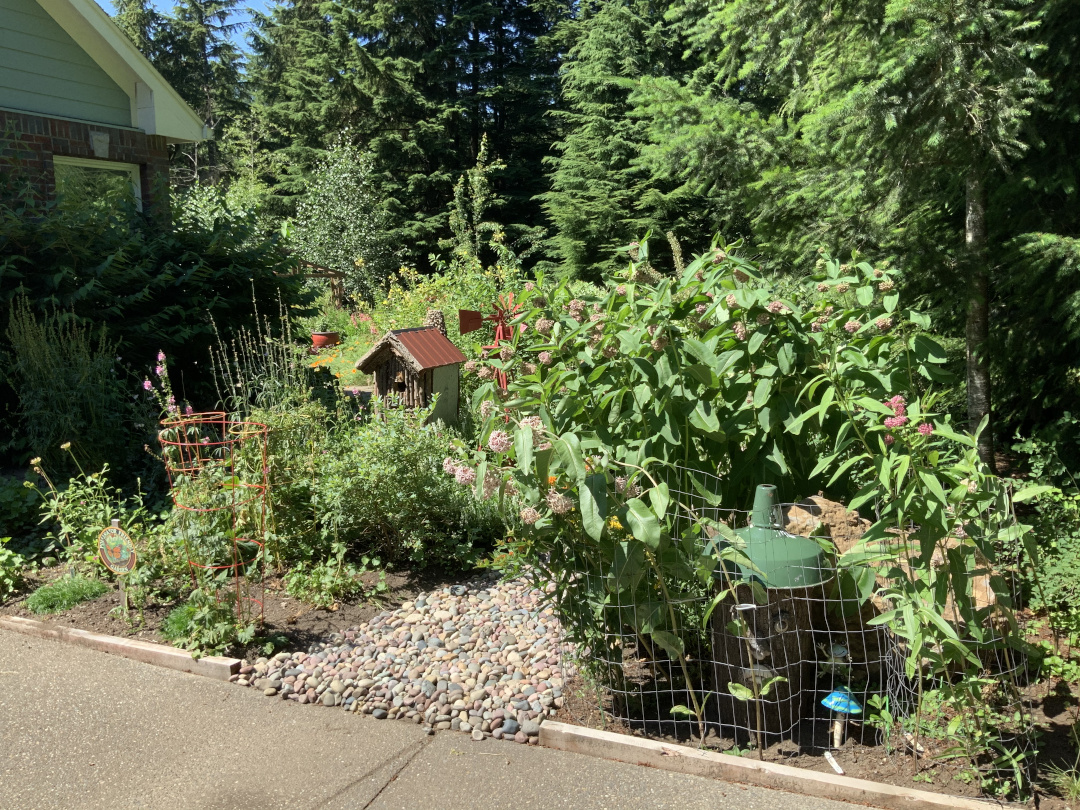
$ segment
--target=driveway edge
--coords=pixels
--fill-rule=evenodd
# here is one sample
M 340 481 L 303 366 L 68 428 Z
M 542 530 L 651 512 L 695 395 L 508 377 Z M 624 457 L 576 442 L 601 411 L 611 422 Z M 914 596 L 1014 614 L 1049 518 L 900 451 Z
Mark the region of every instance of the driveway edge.
M 833 774 L 806 770 L 776 763 L 765 762 L 581 727 L 548 720 L 540 727 L 540 744 L 544 747 L 708 778 L 787 791 L 792 793 L 883 808 L 887 810 L 987 810 L 991 807 L 1020 807 L 911 789 Z
M 238 672 L 242 662 L 238 659 L 218 656 L 208 656 L 196 659 L 188 652 L 167 646 L 139 640 L 115 637 L 19 617 L 6 616 L 0 618 L 0 628 L 42 639 L 50 639 L 124 657 L 144 663 L 225 681 Z

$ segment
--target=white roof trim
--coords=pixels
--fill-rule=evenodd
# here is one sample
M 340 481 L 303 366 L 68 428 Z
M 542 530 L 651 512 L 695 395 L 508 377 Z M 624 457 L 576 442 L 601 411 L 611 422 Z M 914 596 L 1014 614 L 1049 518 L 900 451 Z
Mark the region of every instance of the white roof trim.
M 36 0 L 39 4 L 88 54 L 131 99 L 132 124 L 148 134 L 164 136 L 169 142 L 194 142 L 206 139 L 208 134 L 203 122 L 94 0 Z

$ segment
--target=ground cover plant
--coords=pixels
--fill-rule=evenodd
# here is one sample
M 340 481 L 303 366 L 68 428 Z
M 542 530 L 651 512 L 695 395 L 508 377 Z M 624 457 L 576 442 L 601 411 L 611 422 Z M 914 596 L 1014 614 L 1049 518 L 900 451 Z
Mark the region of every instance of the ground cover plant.
M 101 580 L 82 575 L 75 574 L 62 577 L 34 591 L 27 600 L 27 608 L 36 614 L 49 614 L 65 611 L 80 603 L 100 596 L 109 590 L 109 586 Z

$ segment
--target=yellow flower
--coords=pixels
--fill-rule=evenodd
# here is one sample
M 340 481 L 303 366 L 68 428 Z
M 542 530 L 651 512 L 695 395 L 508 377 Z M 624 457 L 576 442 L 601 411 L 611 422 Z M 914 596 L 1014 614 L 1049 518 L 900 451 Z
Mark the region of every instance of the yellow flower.
M 608 526 L 612 529 L 618 530 L 622 530 L 623 528 L 622 524 L 616 516 L 612 516 L 608 522 Z

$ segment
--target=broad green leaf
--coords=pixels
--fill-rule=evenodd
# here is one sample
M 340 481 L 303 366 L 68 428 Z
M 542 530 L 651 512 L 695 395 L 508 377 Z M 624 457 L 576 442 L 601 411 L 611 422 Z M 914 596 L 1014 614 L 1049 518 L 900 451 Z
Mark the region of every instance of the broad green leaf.
M 627 503 L 627 518 L 634 537 L 644 543 L 654 551 L 659 547 L 661 539 L 661 527 L 654 513 L 640 498 L 632 498 Z
M 1021 503 L 1048 493 L 1058 491 L 1056 487 L 1045 485 L 1032 485 L 1025 488 L 1014 494 L 1012 500 L 1017 503 Z
M 747 346 L 747 350 L 748 354 L 753 355 L 760 349 L 766 337 L 766 332 L 760 329 L 750 336 Z
M 584 479 L 586 472 L 584 460 L 580 446 L 580 441 L 574 433 L 566 433 L 555 442 L 555 449 L 561 459 L 574 479 L 579 482 Z
M 868 308 L 873 301 L 874 295 L 874 288 L 870 286 L 861 286 L 856 289 L 856 298 L 861 306 Z
M 741 701 L 748 701 L 754 699 L 754 694 L 752 690 L 744 685 L 732 682 L 728 682 L 728 691 L 732 696 Z
M 791 343 L 784 343 L 781 347 L 777 355 L 777 361 L 782 373 L 786 375 L 790 374 L 794 365 L 794 349 Z
M 654 640 L 673 658 L 681 658 L 684 653 L 684 643 L 682 639 L 670 632 L 666 631 L 653 631 L 649 636 Z
M 653 511 L 659 521 L 663 521 L 666 516 L 668 507 L 670 503 L 670 493 L 667 483 L 660 483 L 649 490 L 649 496 Z
M 583 485 L 579 486 L 579 500 L 581 511 L 583 528 L 590 537 L 595 540 L 601 540 L 607 515 L 607 487 L 606 474 L 593 474 L 586 477 Z
M 771 379 L 765 378 L 759 380 L 755 389 L 753 397 L 753 404 L 755 408 L 761 408 L 768 402 L 773 383 Z
M 518 428 L 515 434 L 515 461 L 518 469 L 527 470 L 532 467 L 533 461 L 533 447 L 532 432 L 531 428 L 525 427 L 523 428 Z

